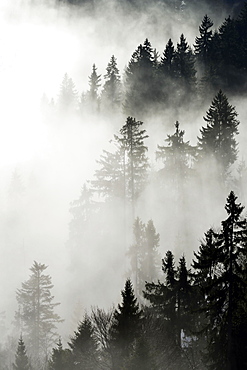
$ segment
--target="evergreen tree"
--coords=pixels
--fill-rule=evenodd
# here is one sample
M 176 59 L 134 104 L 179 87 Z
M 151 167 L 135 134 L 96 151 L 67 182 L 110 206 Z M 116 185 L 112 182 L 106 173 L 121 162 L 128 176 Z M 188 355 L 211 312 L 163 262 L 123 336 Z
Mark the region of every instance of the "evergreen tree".
M 127 278 L 124 289 L 121 293 L 122 297 L 122 303 L 118 305 L 118 309 L 116 309 L 114 315 L 114 319 L 112 327 L 112 336 L 113 356 L 113 360 L 114 368 L 118 369 L 127 365 L 135 351 L 135 343 L 140 335 L 141 325 L 141 312 L 134 293 L 131 281 Z
M 162 56 L 161 59 L 160 68 L 165 75 L 166 77 L 170 77 L 173 78 L 174 76 L 174 71 L 173 66 L 175 54 L 175 48 L 173 43 L 171 39 L 169 39 Z
M 99 111 L 100 104 L 100 100 L 98 91 L 100 86 L 101 86 L 101 75 L 98 75 L 97 73 L 97 69 L 95 65 L 96 64 L 93 64 L 91 76 L 90 74 L 89 79 L 89 90 L 87 96 L 88 103 L 89 107 L 89 110 L 95 113 Z
M 137 121 L 133 117 L 128 117 L 126 123 L 120 130 L 120 135 L 115 135 L 114 143 L 117 149 L 114 153 L 103 151 L 103 154 L 98 162 L 101 167 L 95 171 L 96 180 L 92 180 L 93 187 L 102 195 L 109 199 L 115 198 L 130 199 L 132 206 L 132 212 L 134 215 L 135 202 L 143 189 L 147 181 L 148 159 L 146 155 L 147 148 L 144 144 L 144 140 L 147 138 L 146 131 L 141 129 L 143 122 Z
M 104 150 L 97 162 L 99 164 L 100 168 L 96 170 L 94 175 L 96 179 L 91 181 L 92 187 L 102 196 L 107 200 L 111 200 L 115 198 L 125 199 L 125 156 L 124 149 L 120 147 L 120 145 L 116 142 L 116 149 L 114 153 Z
M 16 370 L 30 370 L 31 368 L 29 364 L 28 356 L 27 355 L 25 345 L 21 335 L 20 338 L 18 342 L 18 346 L 15 357 L 15 364 L 13 364 L 13 369 Z
M 58 98 L 58 105 L 59 109 L 63 114 L 67 112 L 67 113 L 71 113 L 73 111 L 77 108 L 77 103 L 78 93 L 76 89 L 75 85 L 72 79 L 72 78 L 69 77 L 67 73 L 65 73 L 60 88 L 60 90 Z
M 157 102 L 157 86 L 155 86 L 156 81 L 155 77 L 154 58 L 153 49 L 148 39 L 145 39 L 143 45 L 139 45 L 133 54 L 126 70 L 125 77 L 125 90 L 126 92 L 124 106 L 124 111 L 129 115 L 135 116 L 137 114 L 142 116 L 147 113 L 150 108 Z
M 237 50 L 239 47 L 240 41 L 238 33 L 236 27 L 236 21 L 229 16 L 223 23 L 220 27 L 218 33 L 219 37 L 218 40 L 218 44 L 220 55 L 220 61 L 218 70 L 221 80 L 221 86 L 232 89 L 235 84 L 236 76 L 237 74 L 235 69 L 238 63 L 237 60 L 238 51 Z
M 144 140 L 149 137 L 148 136 L 145 129 L 141 129 L 143 122 L 134 120 L 136 118 L 128 117 L 125 125 L 121 128 L 120 132 L 121 136 L 114 136 L 119 143 L 122 150 L 124 150 L 125 156 L 125 181 L 126 195 L 130 197 L 132 206 L 132 214 L 134 217 L 135 209 L 135 203 L 137 199 L 144 187 L 147 182 L 147 172 L 149 165 L 147 155 L 146 157 L 147 148 L 144 144 Z
M 243 330 L 246 330 L 247 321 L 246 310 L 246 263 L 247 251 L 246 247 L 247 235 L 247 221 L 240 216 L 244 207 L 236 202 L 237 198 L 233 192 L 230 192 L 225 207 L 227 214 L 227 219 L 222 222 L 222 228 L 218 233 L 214 233 L 214 252 L 211 256 L 208 264 L 204 254 L 200 253 L 198 260 L 194 262 L 194 267 L 199 270 L 199 276 L 206 276 L 206 280 L 203 286 L 203 291 L 205 295 L 205 303 L 204 310 L 208 319 L 207 335 L 208 341 L 206 357 L 208 368 L 213 369 L 241 369 L 246 367 L 247 361 L 246 353 L 247 343 L 243 336 Z M 208 248 L 208 250 L 211 243 L 211 239 Z
M 86 369 L 90 370 L 94 370 L 98 369 L 99 364 L 98 363 L 98 349 L 95 337 L 94 336 L 94 331 L 92 323 L 88 315 L 85 315 L 84 319 L 79 325 L 77 330 L 71 338 L 69 343 L 72 353 L 72 360 L 74 365 L 76 369 L 82 370 Z
M 189 178 L 193 161 L 196 155 L 195 148 L 190 145 L 189 142 L 184 142 L 184 137 L 185 131 L 179 128 L 179 123 L 180 122 L 176 121 L 175 126 L 175 133 L 172 135 L 167 135 L 167 139 L 164 140 L 169 144 L 166 146 L 158 146 L 158 150 L 156 152 L 156 159 L 162 160 L 164 168 L 159 171 L 160 177 L 163 181 L 167 179 L 172 183 L 174 189 L 181 193 L 183 183 Z
M 131 273 L 133 276 L 138 297 L 142 297 L 142 292 L 145 286 L 145 281 L 153 281 L 159 279 L 159 272 L 160 268 L 159 264 L 160 258 L 158 250 L 159 246 L 159 234 L 157 233 L 152 220 L 148 221 L 147 226 L 142 222 L 138 216 L 135 220 L 133 227 L 134 237 L 134 244 L 129 248 L 128 255 L 130 259 L 131 269 Z
M 174 64 L 175 56 L 175 48 L 173 43 L 171 39 L 169 39 L 162 56 L 161 59 L 159 66 L 159 72 L 158 76 L 160 80 L 161 81 L 157 81 L 157 85 L 161 91 L 160 93 L 161 95 L 161 100 L 163 103 L 166 102 L 170 102 L 172 103 L 174 98 L 176 97 L 175 84 L 175 68 Z
M 22 323 L 23 331 L 28 347 L 29 353 L 37 360 L 43 359 L 47 354 L 57 335 L 56 330 L 56 324 L 62 321 L 59 315 L 54 312 L 54 308 L 60 303 L 53 303 L 54 298 L 51 294 L 51 290 L 53 287 L 50 276 L 43 274 L 47 267 L 43 264 L 37 263 L 35 260 L 33 265 L 30 269 L 32 273 L 27 281 L 23 283 L 21 289 L 17 289 L 17 301 L 21 311 L 15 315 L 19 315 Z
M 150 282 L 146 282 L 146 289 L 144 292 L 144 297 L 149 300 L 154 311 L 158 315 L 162 315 L 166 321 L 166 334 L 171 341 L 173 342 L 175 347 L 182 348 L 182 333 L 190 334 L 191 326 L 191 320 L 192 316 L 191 312 L 190 299 L 192 288 L 191 279 L 189 278 L 190 272 L 187 268 L 184 256 L 179 259 L 179 268 L 175 270 L 174 257 L 171 251 L 168 251 L 164 259 L 162 259 L 162 269 L 166 276 L 166 280 L 165 283 L 158 281 L 158 283 Z
M 70 203 L 70 208 L 69 210 L 72 216 L 72 220 L 70 221 L 69 228 L 69 243 L 72 248 L 80 246 L 82 240 L 86 232 L 91 218 L 96 209 L 95 203 L 92 198 L 93 198 L 93 191 L 85 183 L 81 189 L 79 198 L 75 200 Z
M 194 44 L 195 49 L 195 53 L 197 58 L 204 66 L 204 68 L 206 67 L 208 62 L 210 50 L 210 45 L 212 38 L 212 32 L 211 28 L 213 25 L 213 23 L 206 13 L 199 28 L 200 37 L 197 36 L 195 40 L 195 46 Z
M 121 82 L 120 77 L 119 70 L 117 67 L 117 61 L 114 55 L 113 55 L 110 60 L 110 61 L 107 66 L 106 70 L 106 74 L 104 76 L 105 82 L 103 88 L 101 99 L 102 101 L 103 109 L 107 111 L 109 110 L 114 111 L 120 107 L 121 101 Z
M 49 361 L 49 370 L 68 370 L 73 369 L 72 364 L 72 358 L 71 353 L 69 349 L 63 349 L 63 348 L 61 340 L 60 338 L 57 344 L 57 348 L 53 348 L 51 357 Z
M 238 128 L 239 122 L 237 118 L 236 108 L 229 104 L 228 100 L 225 94 L 220 90 L 218 94 L 214 98 L 211 105 L 204 118 L 207 124 L 208 125 L 200 130 L 201 136 L 198 140 L 199 158 L 199 162 L 207 161 L 207 166 L 210 159 L 216 162 L 218 172 L 221 178 L 225 179 L 230 167 L 235 161 L 237 158 L 237 143 L 235 137 L 238 133 Z
M 191 49 L 188 44 L 183 34 L 181 34 L 179 43 L 177 43 L 177 47 L 175 52 L 174 63 L 174 67 L 176 82 L 176 87 L 178 94 L 180 97 L 180 102 L 182 103 L 190 98 L 195 95 L 196 89 L 196 80 L 195 59 Z

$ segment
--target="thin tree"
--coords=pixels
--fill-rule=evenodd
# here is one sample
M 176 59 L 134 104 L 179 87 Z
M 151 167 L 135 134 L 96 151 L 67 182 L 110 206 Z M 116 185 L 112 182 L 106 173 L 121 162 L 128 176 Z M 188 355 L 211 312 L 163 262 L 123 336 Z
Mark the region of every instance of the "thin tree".
M 90 110 L 95 113 L 99 111 L 100 106 L 100 102 L 99 93 L 98 91 L 100 86 L 101 86 L 101 75 L 98 75 L 97 73 L 97 69 L 95 64 L 93 64 L 91 76 L 90 74 L 89 79 L 89 90 L 87 96 L 89 107 Z

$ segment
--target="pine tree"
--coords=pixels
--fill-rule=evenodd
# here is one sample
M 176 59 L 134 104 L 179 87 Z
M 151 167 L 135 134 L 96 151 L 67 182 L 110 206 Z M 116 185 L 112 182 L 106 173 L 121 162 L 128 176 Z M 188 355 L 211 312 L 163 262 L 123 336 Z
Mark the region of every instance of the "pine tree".
M 214 98 L 209 109 L 206 113 L 204 119 L 208 125 L 200 130 L 201 136 L 198 140 L 199 158 L 199 162 L 207 161 L 207 165 L 210 164 L 210 159 L 216 162 L 218 173 L 221 178 L 225 179 L 230 167 L 235 161 L 237 158 L 237 143 L 235 137 L 238 133 L 238 128 L 239 122 L 237 119 L 237 113 L 234 106 L 230 105 L 225 94 L 220 90 L 218 94 Z
M 247 221 L 240 216 L 244 207 L 236 202 L 237 198 L 233 192 L 230 192 L 225 207 L 227 214 L 227 219 L 222 222 L 222 229 L 218 232 L 213 234 L 213 246 L 214 254 L 210 253 L 211 238 L 209 240 L 208 247 L 209 251 L 206 255 L 206 249 L 207 245 L 204 246 L 204 254 L 200 253 L 198 260 L 194 262 L 194 267 L 199 270 L 198 274 L 200 278 L 205 277 L 205 281 L 202 286 L 205 297 L 204 311 L 207 317 L 207 338 L 208 342 L 206 360 L 209 369 L 241 369 L 246 366 L 247 362 L 246 351 L 247 347 L 247 343 L 243 336 L 243 332 L 246 328 L 247 323 L 246 310 L 246 263 L 247 251 L 246 247 L 247 235 Z M 210 254 L 210 259 L 203 257 Z
M 116 149 L 114 153 L 104 150 L 97 162 L 100 168 L 96 170 L 94 175 L 96 179 L 91 181 L 92 186 L 94 190 L 98 192 L 100 196 L 102 196 L 107 200 L 111 200 L 115 198 L 125 199 L 125 155 L 123 147 L 122 149 L 116 142 Z
M 134 218 L 135 210 L 135 204 L 137 199 L 141 192 L 144 188 L 147 181 L 147 171 L 149 166 L 148 159 L 146 155 L 148 148 L 144 145 L 144 141 L 148 136 L 145 129 L 141 129 L 143 122 L 134 120 L 136 118 L 128 117 L 125 125 L 121 128 L 120 133 L 121 136 L 114 136 L 119 143 L 122 150 L 124 150 L 125 156 L 125 183 L 126 195 L 130 197 L 131 202 L 132 206 L 132 215 Z
M 25 345 L 22 336 L 20 336 L 20 338 L 18 342 L 18 345 L 15 357 L 15 362 L 13 365 L 13 369 L 16 370 L 30 370 L 31 368 L 29 362 L 28 356 L 27 355 Z
M 174 63 L 174 68 L 176 81 L 176 85 L 177 91 L 180 97 L 180 102 L 182 103 L 190 98 L 195 95 L 196 91 L 196 78 L 195 59 L 191 49 L 188 44 L 183 34 L 181 34 L 179 43 L 177 43 L 177 47 L 175 52 Z
M 117 67 L 117 61 L 114 55 L 113 55 L 110 60 L 110 61 L 107 66 L 106 70 L 106 74 L 104 76 L 105 82 L 104 84 L 101 98 L 103 107 L 102 107 L 105 111 L 112 110 L 110 111 L 115 111 L 120 107 L 121 101 L 121 82 L 120 77 L 119 70 Z
M 32 273 L 27 281 L 23 283 L 21 289 L 17 289 L 17 301 L 20 308 L 20 312 L 16 314 L 19 315 L 22 322 L 23 330 L 23 335 L 25 336 L 30 354 L 37 360 L 42 359 L 46 356 L 47 352 L 51 347 L 57 335 L 56 330 L 56 324 L 62 321 L 59 315 L 54 312 L 54 308 L 60 303 L 53 303 L 54 298 L 51 294 L 51 290 L 53 287 L 50 276 L 43 274 L 47 267 L 45 264 L 38 263 L 34 261 L 33 265 L 30 269 Z
M 212 30 L 209 29 L 213 26 L 213 23 L 206 13 L 199 28 L 200 37 L 197 36 L 195 40 L 195 46 L 194 44 L 195 49 L 195 53 L 198 60 L 206 67 L 208 62 L 210 50 L 210 45 L 212 38 Z
M 144 114 L 148 113 L 148 111 L 156 102 L 157 98 L 156 94 L 157 90 L 157 86 L 155 86 L 156 79 L 155 78 L 154 58 L 153 49 L 148 39 L 145 39 L 143 45 L 139 45 L 133 54 L 126 70 L 125 77 L 125 90 L 126 92 L 124 104 L 124 111 L 129 115 L 136 116 L 137 114 L 142 117 Z
M 175 347 L 182 348 L 182 332 L 188 334 L 191 329 L 191 321 L 192 317 L 191 312 L 190 299 L 192 288 L 191 280 L 189 276 L 191 272 L 187 269 L 184 255 L 179 259 L 179 266 L 176 270 L 174 262 L 174 257 L 172 252 L 168 251 L 162 261 L 162 269 L 166 276 L 165 283 L 158 281 L 158 283 L 150 282 L 146 282 L 146 289 L 144 292 L 144 297 L 149 300 L 154 311 L 158 316 L 161 315 L 166 319 L 166 332 Z
M 124 289 L 121 293 L 122 297 L 122 303 L 118 305 L 118 309 L 116 309 L 114 315 L 114 319 L 112 329 L 112 334 L 113 358 L 114 368 L 121 368 L 126 362 L 127 364 L 135 350 L 135 342 L 140 335 L 141 325 L 141 311 L 137 302 L 130 279 L 127 279 L 125 285 Z
M 161 58 L 159 66 L 158 72 L 159 81 L 157 81 L 157 85 L 160 91 L 161 90 L 160 94 L 161 98 L 160 97 L 160 102 L 165 103 L 172 103 L 176 95 L 175 82 L 175 71 L 174 67 L 175 53 L 175 48 L 173 43 L 171 39 L 169 39 Z
M 173 66 L 175 54 L 175 48 L 173 43 L 171 39 L 169 39 L 162 56 L 161 59 L 160 68 L 165 75 L 165 77 L 168 77 L 173 78 L 174 76 L 174 71 Z
M 68 370 L 72 369 L 72 357 L 71 353 L 69 349 L 63 349 L 62 343 L 60 337 L 59 340 L 57 344 L 57 348 L 53 348 L 51 357 L 49 361 L 49 370 Z
M 124 200 L 129 199 L 132 205 L 132 213 L 134 213 L 135 203 L 144 187 L 147 182 L 147 173 L 149 165 L 147 156 L 144 154 L 147 152 L 147 148 L 144 144 L 144 140 L 147 138 L 146 131 L 141 129 L 143 122 L 137 121 L 133 117 L 128 117 L 125 125 L 120 130 L 120 135 L 115 135 L 114 143 L 117 149 L 112 153 L 104 150 L 98 163 L 100 167 L 95 173 L 96 180 L 92 181 L 93 188 L 102 195 L 109 199 L 119 198 Z
M 159 279 L 159 271 L 160 269 L 159 262 L 161 259 L 158 252 L 159 244 L 159 234 L 157 233 L 152 220 L 149 220 L 147 224 L 144 224 L 138 216 L 135 220 L 133 227 L 134 238 L 134 242 L 129 249 L 128 254 L 130 261 L 131 268 L 130 272 L 133 278 L 135 285 L 136 292 L 139 298 L 141 297 L 146 281 L 153 281 Z
M 69 210 L 72 216 L 72 220 L 70 221 L 69 228 L 69 243 L 72 248 L 80 246 L 80 244 L 87 230 L 90 219 L 96 210 L 95 202 L 93 200 L 93 192 L 86 183 L 82 186 L 79 198 L 75 200 L 70 203 L 70 208 Z
M 176 121 L 175 126 L 175 133 L 172 135 L 167 135 L 167 139 L 164 140 L 168 143 L 167 146 L 158 146 L 158 150 L 156 152 L 156 159 L 159 159 L 163 162 L 164 168 L 159 171 L 160 178 L 164 184 L 164 180 L 168 179 L 168 182 L 171 182 L 173 186 L 178 192 L 182 190 L 182 184 L 188 180 L 192 169 L 192 164 L 196 154 L 195 148 L 190 145 L 189 141 L 185 142 L 184 137 L 185 131 L 179 128 L 179 123 L 180 122 Z
M 70 338 L 69 346 L 72 352 L 72 360 L 74 365 L 76 369 L 82 370 L 86 369 L 90 370 L 94 370 L 98 369 L 98 349 L 95 337 L 94 336 L 94 331 L 93 326 L 91 320 L 86 313 L 82 322 L 81 321 L 76 332 L 74 332 L 74 336 Z
M 89 110 L 95 113 L 99 111 L 100 104 L 100 100 L 98 91 L 100 86 L 101 86 L 101 75 L 98 75 L 97 73 L 97 69 L 95 64 L 93 64 L 91 76 L 90 74 L 89 79 L 89 90 L 87 95 L 87 99 L 89 107 Z
M 65 74 L 62 81 L 58 98 L 58 105 L 59 109 L 63 114 L 66 113 L 71 113 L 71 112 L 76 110 L 77 107 L 77 103 L 78 93 L 76 89 L 75 85 L 72 79 L 72 78 L 69 77 L 67 73 L 65 73 Z

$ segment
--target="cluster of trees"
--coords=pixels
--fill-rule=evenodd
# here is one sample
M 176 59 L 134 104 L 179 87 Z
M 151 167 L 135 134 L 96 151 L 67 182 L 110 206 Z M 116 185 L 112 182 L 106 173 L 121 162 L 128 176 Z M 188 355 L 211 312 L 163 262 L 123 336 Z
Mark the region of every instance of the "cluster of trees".
M 192 263 L 191 269 L 187 268 L 185 256 L 180 257 L 176 268 L 173 253 L 168 250 L 162 261 L 162 276 L 157 280 L 146 281 L 143 291 L 143 304 L 138 303 L 131 280 L 128 278 L 121 293 L 122 301 L 117 307 L 107 311 L 98 308 L 92 309 L 91 315 L 86 314 L 82 317 L 77 329 L 71 337 L 67 348 L 63 347 L 61 338 L 53 349 L 44 368 L 52 370 L 93 369 L 208 369 L 224 369 L 239 370 L 247 367 L 247 343 L 246 336 L 247 320 L 246 309 L 247 289 L 247 220 L 242 215 L 244 207 L 238 201 L 232 190 L 227 198 L 225 208 L 227 216 L 218 229 L 210 229 L 206 232 Z M 14 370 L 31 370 L 28 353 L 21 335 L 15 357 Z M 146 237 L 153 227 L 150 223 L 145 227 L 137 218 L 136 225 L 145 229 Z M 34 302 L 29 307 L 35 307 Z
M 230 184 L 240 193 L 241 185 L 231 174 L 231 170 L 237 159 L 237 137 L 239 124 L 235 107 L 230 104 L 225 94 L 220 90 L 213 100 L 204 118 L 205 124 L 201 129 L 197 145 L 193 146 L 184 140 L 184 131 L 180 129 L 178 121 L 176 122 L 174 134 L 167 136 L 166 145 L 157 145 L 156 157 L 160 167 L 157 171 L 153 170 L 147 155 L 148 147 L 144 144 L 148 136 L 142 122 L 132 117 L 128 117 L 125 124 L 120 130 L 120 135 L 115 135 L 113 141 L 115 152 L 104 150 L 98 161 L 99 168 L 95 171 L 94 179 L 83 186 L 79 199 L 71 203 L 70 244 L 73 248 L 80 245 L 90 227 L 89 226 L 91 221 L 94 225 L 95 217 L 99 217 L 100 211 L 105 212 L 105 204 L 117 204 L 113 212 L 120 211 L 124 219 L 130 220 L 129 225 L 131 227 L 138 211 L 138 202 L 146 188 L 151 182 L 153 188 L 158 190 L 156 197 L 162 200 L 162 194 L 169 193 L 173 200 L 173 204 L 181 211 L 181 207 L 186 207 L 186 194 L 192 186 L 197 189 L 197 193 L 202 194 L 203 184 L 214 181 L 222 190 Z M 244 177 L 246 171 L 243 163 L 241 167 L 241 176 Z M 211 168 L 210 174 L 206 169 Z
M 184 34 L 181 34 L 179 42 L 175 45 L 171 39 L 169 39 L 161 56 L 147 38 L 134 52 L 121 79 L 116 57 L 112 56 L 107 66 L 103 84 L 94 63 L 89 79 L 89 90 L 79 96 L 72 80 L 66 73 L 62 82 L 58 102 L 58 107 L 62 108 L 63 113 L 67 110 L 78 110 L 82 112 L 114 112 L 123 110 L 126 115 L 138 117 L 142 119 L 158 109 L 164 111 L 167 107 L 180 106 L 187 106 L 187 104 L 205 98 L 205 94 L 212 94 L 220 88 L 227 92 L 235 93 L 244 92 L 247 79 L 246 50 L 247 5 L 245 5 L 238 16 L 234 18 L 228 17 L 218 29 L 212 30 L 213 22 L 208 15 L 205 15 L 199 28 L 199 36 L 196 36 L 193 48 L 189 45 Z

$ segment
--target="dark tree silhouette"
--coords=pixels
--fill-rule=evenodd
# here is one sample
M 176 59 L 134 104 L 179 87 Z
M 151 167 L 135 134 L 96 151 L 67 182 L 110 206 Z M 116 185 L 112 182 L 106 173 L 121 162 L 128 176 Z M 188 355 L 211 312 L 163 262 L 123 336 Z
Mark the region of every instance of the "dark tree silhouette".
M 13 365 L 13 369 L 16 370 L 30 370 L 31 368 L 29 362 L 28 356 L 27 355 L 25 345 L 22 336 L 20 336 L 20 338 L 18 342 L 18 345 L 15 357 L 15 362 Z
M 95 337 L 94 336 L 94 331 L 93 326 L 91 320 L 88 315 L 85 315 L 84 319 L 79 325 L 77 331 L 74 332 L 74 336 L 70 340 L 69 345 L 71 349 L 72 353 L 72 360 L 74 365 L 76 369 L 85 370 L 83 369 L 94 370 L 98 369 L 98 349 Z
M 122 297 L 122 303 L 118 305 L 118 310 L 117 308 L 114 314 L 114 319 L 112 327 L 112 336 L 113 356 L 113 360 L 114 368 L 120 368 L 125 364 L 127 365 L 132 356 L 135 351 L 135 343 L 140 334 L 141 326 L 141 311 L 137 302 L 130 279 L 127 279 L 125 285 L 124 289 L 121 293 Z
M 72 355 L 70 350 L 68 349 L 63 349 L 63 348 L 61 340 L 60 338 L 57 344 L 57 347 L 52 349 L 52 353 L 51 357 L 49 361 L 49 370 L 72 370 Z
M 226 179 L 227 174 L 231 165 L 237 160 L 237 143 L 235 137 L 238 133 L 238 128 L 239 122 L 237 119 L 237 113 L 234 107 L 228 103 L 228 99 L 224 93 L 220 90 L 218 94 L 214 98 L 211 105 L 204 118 L 207 125 L 200 130 L 202 136 L 198 139 L 199 159 L 198 157 L 199 162 L 208 161 L 207 166 L 210 162 L 210 159 L 216 162 L 218 173 L 221 178 Z
M 237 198 L 233 192 L 230 192 L 225 207 L 227 214 L 227 218 L 222 223 L 221 231 L 212 233 L 212 230 L 207 235 L 206 243 L 201 249 L 199 254 L 195 254 L 194 268 L 198 271 L 197 276 L 201 285 L 202 291 L 205 297 L 205 302 L 203 306 L 207 317 L 207 325 L 205 329 L 207 334 L 207 352 L 205 357 L 209 369 L 241 369 L 246 366 L 247 362 L 246 350 L 247 348 L 247 342 L 243 335 L 244 330 L 246 330 L 247 321 L 246 312 L 246 284 L 247 278 L 246 271 L 247 250 L 246 246 L 247 238 L 247 219 L 240 217 L 244 207 L 236 202 Z
M 110 61 L 107 66 L 106 70 L 106 74 L 104 76 L 105 83 L 104 84 L 101 98 L 102 104 L 102 109 L 108 112 L 109 110 L 114 111 L 118 111 L 116 110 L 120 109 L 122 88 L 120 76 L 118 67 L 117 66 L 117 61 L 114 55 L 113 55 L 110 60 Z

